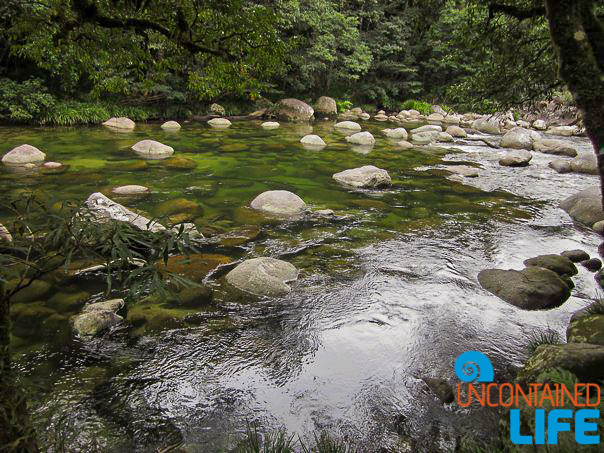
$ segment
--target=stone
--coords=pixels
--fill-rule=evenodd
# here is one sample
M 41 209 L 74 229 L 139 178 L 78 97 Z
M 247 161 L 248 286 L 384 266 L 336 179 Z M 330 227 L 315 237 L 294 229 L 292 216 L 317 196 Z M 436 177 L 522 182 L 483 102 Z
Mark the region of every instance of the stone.
M 415 146 L 411 143 L 405 140 L 403 140 L 399 142 L 398 141 L 397 145 L 406 150 L 407 149 L 415 148 L 413 147 Z
M 437 139 L 439 132 L 433 131 L 423 131 L 425 132 L 412 133 L 411 138 L 411 143 L 419 145 L 428 145 L 433 141 Z
M 393 129 L 384 129 L 381 131 L 386 137 L 391 138 L 398 139 L 407 140 L 408 136 L 407 131 L 403 128 L 397 128 Z
M 572 171 L 571 163 L 568 161 L 560 159 L 558 159 L 553 161 L 549 162 L 548 166 L 557 172 L 561 174 L 573 172 Z
M 330 116 L 337 115 L 337 106 L 336 102 L 333 98 L 325 96 L 321 96 L 316 102 L 314 107 L 314 111 L 320 114 Z
M 142 230 L 149 230 L 155 232 L 166 230 L 162 225 L 147 218 L 131 211 L 102 194 L 98 192 L 90 195 L 84 203 L 88 210 L 88 212 L 82 215 L 90 214 L 94 220 L 101 222 L 108 221 L 120 221 L 128 223 Z
M 60 168 L 64 165 L 63 164 L 58 162 L 54 162 L 50 161 L 52 162 L 45 162 L 43 165 L 44 169 L 45 168 L 53 169 Z
M 560 203 L 560 207 L 569 214 L 572 219 L 580 223 L 590 226 L 597 222 L 604 220 L 604 211 L 602 210 L 601 193 L 599 186 L 594 186 L 583 190 L 565 199 Z
M 209 275 L 221 266 L 230 264 L 233 260 L 229 257 L 224 255 L 211 253 L 198 253 L 187 255 L 174 255 L 169 257 L 167 262 L 161 261 L 156 263 L 155 266 L 161 273 L 170 273 L 184 276 L 197 283 L 201 282 Z
M 574 249 L 574 250 L 563 251 L 560 255 L 569 259 L 571 262 L 576 263 L 590 259 L 590 257 L 588 253 L 582 250 L 578 249 Z
M 522 382 L 536 382 L 534 379 L 544 371 L 559 368 L 570 371 L 578 377 L 579 381 L 584 383 L 597 382 L 601 379 L 604 366 L 604 346 L 600 345 L 580 342 L 582 343 L 550 344 L 546 344 L 538 346 L 534 354 L 529 358 L 524 367 L 518 375 L 518 380 Z
M 423 380 L 431 391 L 432 391 L 441 402 L 445 404 L 451 404 L 454 400 L 454 394 L 452 386 L 444 379 L 428 378 L 424 378 Z
M 226 279 L 228 283 L 242 291 L 258 296 L 283 296 L 290 292 L 290 288 L 286 283 L 297 280 L 298 274 L 298 270 L 291 264 L 285 261 L 267 257 L 263 257 L 245 260 L 226 275 Z
M 532 156 L 530 152 L 522 150 L 517 150 L 515 151 L 507 152 L 503 157 L 499 159 L 499 164 L 503 166 L 516 167 L 523 167 L 528 166 L 532 158 Z
M 357 116 L 360 116 L 363 112 L 362 108 L 358 107 L 355 107 L 350 110 L 350 111 Z M 382 112 L 381 114 L 385 114 L 385 112 L 381 111 Z M 381 113 L 379 111 L 378 114 L 380 114 Z
M 284 190 L 273 190 L 264 192 L 259 195 L 251 202 L 250 207 L 270 214 L 285 215 L 298 215 L 303 213 L 306 208 L 305 202 L 297 195 L 291 192 Z
M 598 175 L 599 173 L 596 155 L 591 153 L 589 154 L 583 155 L 571 160 L 570 165 L 573 172 L 581 173 L 585 174 Z
M 579 263 L 588 270 L 592 272 L 596 272 L 602 268 L 602 262 L 600 259 L 596 258 L 592 258 L 581 262 Z
M 446 132 L 447 133 L 453 137 L 462 138 L 468 137 L 467 136 L 467 134 L 465 130 L 458 126 L 451 126 L 447 127 Z
M 73 322 L 73 327 L 74 331 L 77 335 L 86 337 L 98 335 L 100 333 L 122 322 L 123 318 L 111 311 L 105 310 L 96 310 L 80 314 L 74 317 Z
M 280 124 L 277 122 L 263 122 L 260 126 L 266 129 L 272 129 L 280 127 Z
M 175 170 L 179 171 L 190 170 L 197 168 L 197 163 L 192 159 L 180 156 L 176 157 L 172 157 L 163 161 L 162 161 L 161 165 L 166 168 L 170 170 Z
M 209 109 L 210 113 L 218 115 L 223 116 L 226 114 L 226 111 L 224 107 L 216 103 L 212 103 L 214 104 L 211 104 Z
M 463 177 L 478 177 L 479 175 L 478 169 L 474 167 L 463 165 L 452 165 L 444 167 L 444 169 L 455 175 L 459 175 Z
M 50 283 L 42 280 L 35 280 L 30 284 L 22 288 L 11 297 L 11 302 L 16 304 L 21 303 L 28 303 L 45 299 L 48 293 L 51 289 Z M 19 282 L 16 280 L 9 280 L 6 284 L 6 288 L 9 290 L 13 290 Z
M 307 145 L 321 147 L 327 146 L 326 145 L 322 138 L 317 135 L 307 135 L 303 137 L 300 141 L 302 144 Z
M 524 260 L 523 264 L 528 267 L 539 267 L 551 270 L 562 276 L 569 276 L 576 275 L 578 272 L 576 267 L 569 258 L 561 255 L 553 254 L 547 254 L 545 255 L 541 255 Z
M 592 229 L 597 233 L 601 235 L 604 235 L 604 221 L 598 221 L 592 225 Z
M 578 153 L 575 147 L 568 143 L 561 140 L 549 139 L 540 139 L 534 141 L 533 144 L 534 150 L 540 152 L 547 154 L 567 156 L 568 157 L 576 157 Z
M 279 101 L 275 108 L 275 114 L 280 120 L 295 122 L 307 122 L 314 119 L 314 110 L 311 106 L 297 99 L 289 98 L 287 99 L 283 99 Z
M 125 304 L 124 299 L 112 299 L 107 301 L 92 303 L 93 304 L 88 304 L 83 307 L 82 312 L 85 313 L 97 311 L 105 311 L 116 312 L 123 308 Z
M 444 120 L 444 116 L 442 114 L 438 113 L 432 113 L 427 117 L 427 121 L 431 122 L 435 122 L 440 123 Z
M 471 125 L 471 128 L 483 133 L 494 135 L 500 133 L 500 128 L 499 121 L 493 117 L 482 117 L 474 120 Z
M 436 137 L 438 142 L 453 142 L 454 140 L 454 138 L 449 134 L 445 132 L 440 132 Z
M 571 136 L 575 135 L 578 131 L 579 130 L 577 126 L 554 126 L 549 128 L 546 132 L 549 134 L 553 135 L 566 136 Z
M 158 217 L 166 217 L 171 216 L 177 214 L 186 213 L 193 214 L 198 213 L 201 209 L 200 205 L 195 201 L 184 198 L 177 198 L 164 201 L 156 206 L 154 210 L 154 214 Z M 181 223 L 180 221 L 175 223 Z
M 0 224 L 0 242 L 4 241 L 5 242 L 12 242 L 12 236 L 9 231 L 4 225 Z
M 140 195 L 147 194 L 150 192 L 149 188 L 141 185 L 127 185 L 123 186 L 119 186 L 112 189 L 112 193 L 116 195 Z
M 355 130 L 359 131 L 363 128 L 357 123 L 352 121 L 343 121 L 341 122 L 336 123 L 334 127 L 341 129 Z
M 540 119 L 538 119 L 534 121 L 532 125 L 534 129 L 543 131 L 547 129 L 547 125 L 545 121 Z
M 366 113 L 362 113 L 360 116 L 361 119 L 366 120 L 370 119 L 370 114 Z
M 410 132 L 411 134 L 415 134 L 425 132 L 442 132 L 442 127 L 437 125 L 425 125 L 411 130 Z
M 2 163 L 6 165 L 15 165 L 17 166 L 42 162 L 45 160 L 46 155 L 36 147 L 27 144 L 23 144 L 14 148 L 2 157 Z
M 135 128 L 135 122 L 128 118 L 124 117 L 113 117 L 108 120 L 102 123 L 103 125 L 113 129 L 131 130 Z
M 604 346 L 604 313 L 589 315 L 591 314 L 585 314 L 572 318 L 567 330 L 566 334 L 568 343 L 586 343 Z
M 500 145 L 503 148 L 507 148 L 523 150 L 533 150 L 533 141 L 540 139 L 540 135 L 537 132 L 519 127 L 515 127 L 505 133 L 502 139 Z
M 138 142 L 130 148 L 136 153 L 136 154 L 143 158 L 152 160 L 159 159 L 164 159 L 170 157 L 174 152 L 173 148 L 156 141 L 152 140 L 143 140 Z
M 375 139 L 371 133 L 367 131 L 359 132 L 354 134 L 350 136 L 345 137 L 347 142 L 354 144 L 368 146 L 373 146 L 375 143 Z
M 181 128 L 181 126 L 178 122 L 174 121 L 166 121 L 168 122 L 164 122 L 161 126 L 162 129 L 167 130 L 177 130 Z
M 207 121 L 207 122 L 211 127 L 220 128 L 226 128 L 230 127 L 232 123 L 228 119 L 224 118 L 214 118 Z
M 391 179 L 387 171 L 376 167 L 372 165 L 368 165 L 362 167 L 351 169 L 336 173 L 332 176 L 334 180 L 346 185 L 358 188 L 379 188 L 386 187 L 391 185 Z
M 520 120 L 516 122 L 516 124 L 517 126 L 525 129 L 527 129 L 532 125 L 528 122 L 523 120 Z
M 570 297 L 570 288 L 556 273 L 548 269 L 537 267 L 528 267 L 521 271 L 496 269 L 489 269 L 481 271 L 478 275 L 478 280 L 482 287 L 506 302 L 524 310 L 538 310 L 556 308 Z

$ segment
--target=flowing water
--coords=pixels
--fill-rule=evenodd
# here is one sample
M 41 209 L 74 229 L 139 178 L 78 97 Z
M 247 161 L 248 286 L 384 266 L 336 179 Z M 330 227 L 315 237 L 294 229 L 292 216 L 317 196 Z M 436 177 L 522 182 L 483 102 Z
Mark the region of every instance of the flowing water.
M 581 269 L 572 296 L 560 309 L 532 312 L 519 310 L 480 288 L 475 275 L 485 267 L 521 268 L 524 258 L 581 247 L 594 256 L 599 242 L 594 232 L 576 226 L 557 205 L 561 199 L 596 182 L 596 177 L 572 174 L 558 175 L 546 165 L 553 158 L 536 152 L 529 168 L 499 167 L 497 151 L 483 146 L 453 145 L 457 150 L 402 150 L 379 132 L 386 124 L 369 122 L 362 125 L 376 136 L 377 144 L 371 151 L 354 149 L 329 122 L 262 130 L 259 122 L 245 121 L 220 130 L 189 122 L 178 132 L 163 132 L 158 125 L 143 125 L 126 134 L 99 128 L 0 128 L 3 151 L 26 142 L 45 151 L 48 159 L 69 165 L 66 171 L 39 173 L 0 172 L 0 191 L 5 197 L 45 191 L 60 198 L 84 200 L 90 193 L 126 184 L 142 184 L 153 190 L 149 197 L 117 200 L 150 216 L 160 214 L 162 203 L 178 198 L 190 201 L 188 210 L 165 221 L 192 221 L 208 235 L 253 228 L 250 238 L 220 252 L 234 259 L 273 255 L 291 262 L 302 271 L 286 297 L 247 301 L 231 296 L 221 275 L 208 282 L 215 288 L 215 305 L 199 312 L 165 312 L 167 321 L 114 331 L 94 340 L 79 340 L 68 331 L 69 319 L 83 304 L 104 299 L 102 283 L 90 277 L 68 287 L 54 288 L 34 306 L 47 308 L 37 324 L 14 326 L 15 363 L 28 392 L 39 435 L 46 449 L 76 451 L 152 451 L 178 444 L 183 451 L 220 451 L 236 444 L 250 422 L 263 432 L 285 429 L 306 439 L 324 430 L 366 451 L 450 451 L 464 432 L 488 438 L 494 430 L 497 414 L 440 403 L 422 381 L 433 376 L 456 384 L 453 367 L 456 356 L 467 350 L 481 350 L 493 361 L 497 380 L 505 380 L 522 364 L 531 334 L 550 328 L 563 334 L 571 314 L 589 303 L 596 293 L 592 274 Z M 335 218 L 284 221 L 266 218 L 246 207 L 257 194 L 272 189 L 288 189 L 303 198 L 311 209 L 334 209 Z M 350 191 L 330 178 L 334 172 L 369 164 L 389 170 L 394 186 L 381 191 Z M 176 155 L 194 160 L 195 168 L 176 170 L 157 160 L 143 164 L 128 147 L 146 137 L 173 146 Z M 442 165 L 469 163 L 480 166 L 480 176 L 462 183 L 448 180 Z M 321 150 L 305 149 L 298 140 L 309 132 L 322 136 L 329 146 Z M 582 153 L 592 152 L 586 138 L 570 138 Z

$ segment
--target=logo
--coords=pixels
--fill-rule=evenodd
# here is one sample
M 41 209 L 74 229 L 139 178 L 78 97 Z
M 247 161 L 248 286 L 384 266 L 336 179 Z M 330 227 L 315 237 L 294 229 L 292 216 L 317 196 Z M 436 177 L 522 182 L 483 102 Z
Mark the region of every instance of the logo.
M 467 351 L 459 356 L 455 363 L 455 374 L 467 387 L 464 400 L 462 400 L 462 383 L 457 386 L 457 401 L 460 406 L 467 407 L 476 402 L 482 406 L 510 408 L 510 440 L 516 445 L 558 445 L 558 433 L 574 431 L 576 443 L 584 445 L 596 445 L 600 443 L 600 437 L 597 433 L 598 426 L 596 421 L 600 416 L 600 411 L 593 408 L 599 406 L 601 398 L 599 385 L 591 383 L 568 386 L 564 384 L 530 383 L 525 387 L 519 384 L 505 383 L 494 383 L 494 370 L 491 362 L 486 355 L 478 351 Z M 521 418 L 520 405 L 525 405 L 534 409 L 534 421 L 535 431 L 534 436 L 520 434 Z M 570 402 L 574 406 L 574 410 L 568 408 Z M 550 408 L 548 413 L 543 407 Z

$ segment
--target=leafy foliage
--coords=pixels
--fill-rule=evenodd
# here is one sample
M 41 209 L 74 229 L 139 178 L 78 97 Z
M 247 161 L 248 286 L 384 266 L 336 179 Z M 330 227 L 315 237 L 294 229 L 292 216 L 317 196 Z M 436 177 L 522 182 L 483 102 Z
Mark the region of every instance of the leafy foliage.
M 43 81 L 39 79 L 31 79 L 21 83 L 5 78 L 0 78 L 0 119 L 4 119 L 13 122 L 30 122 L 37 118 L 47 115 L 54 109 L 57 100 L 49 93 L 47 88 L 43 85 Z
M 337 106 L 338 112 L 344 111 L 352 108 L 354 106 L 353 105 L 352 101 L 348 100 L 336 100 L 336 104 Z
M 419 112 L 424 115 L 429 115 L 432 111 L 432 105 L 423 101 L 409 100 L 402 103 L 401 108 L 403 110 L 415 110 Z
M 574 374 L 570 371 L 560 368 L 552 368 L 544 371 L 536 377 L 536 382 L 542 383 L 563 384 L 569 388 L 574 388 L 575 384 L 579 384 L 579 378 Z

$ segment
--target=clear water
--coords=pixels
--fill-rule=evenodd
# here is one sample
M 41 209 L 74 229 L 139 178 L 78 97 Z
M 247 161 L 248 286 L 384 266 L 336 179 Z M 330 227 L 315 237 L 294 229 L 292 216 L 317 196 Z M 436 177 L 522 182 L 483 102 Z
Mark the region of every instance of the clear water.
M 282 125 L 279 129 L 263 130 L 259 122 L 245 121 L 223 131 L 191 123 L 176 132 L 163 132 L 158 125 L 140 125 L 131 133 L 118 133 L 102 128 L 0 128 L 3 152 L 26 142 L 46 152 L 47 159 L 70 165 L 66 173 L 54 174 L 0 172 L 0 193 L 13 196 L 33 190 L 83 200 L 91 193 L 126 184 L 141 184 L 152 188 L 150 197 L 118 201 L 153 216 L 162 202 L 183 197 L 199 205 L 187 218 L 212 235 L 257 226 L 263 233 L 246 244 L 220 250 L 233 259 L 261 256 L 283 257 L 301 269 L 300 278 L 286 297 L 249 302 L 233 297 L 220 276 L 210 281 L 215 289 L 215 306 L 178 315 L 182 323 L 118 330 L 93 341 L 76 340 L 67 330 L 68 320 L 80 308 L 54 308 L 57 322 L 50 328 L 14 331 L 16 363 L 29 394 L 41 441 L 49 451 L 66 444 L 69 451 L 155 450 L 179 443 L 184 451 L 218 451 L 233 445 L 251 422 L 268 432 L 282 428 L 306 438 L 323 429 L 368 451 L 386 448 L 395 451 L 450 451 L 464 431 L 489 437 L 496 415 L 442 404 L 428 390 L 421 378 L 438 377 L 455 384 L 453 366 L 456 356 L 469 349 L 480 349 L 490 357 L 501 380 L 523 363 L 525 346 L 533 332 L 551 327 L 563 334 L 571 313 L 589 303 L 596 292 L 592 274 L 581 269 L 572 298 L 560 308 L 544 312 L 523 312 L 480 289 L 475 275 L 485 267 L 521 268 L 524 258 L 578 247 L 595 256 L 599 240 L 593 232 L 576 227 L 556 205 L 562 198 L 597 182 L 594 176 L 557 174 L 546 166 L 552 157 L 536 153 L 529 168 L 499 168 L 496 149 L 456 144 L 457 152 L 402 150 L 379 133 L 388 123 L 362 123 L 378 139 L 369 153 L 350 147 L 330 121 L 309 125 Z M 269 220 L 245 207 L 257 194 L 274 188 L 295 191 L 313 209 L 334 209 L 339 220 L 288 221 Z M 136 171 L 129 165 L 141 162 L 128 147 L 146 137 L 173 146 L 176 155 L 193 159 L 198 165 L 192 170 L 170 170 L 157 160 Z M 393 187 L 382 191 L 350 191 L 331 179 L 333 172 L 369 164 L 389 170 Z M 102 299 L 103 285 L 92 278 L 53 292 L 77 298 L 79 304 Z M 480 164 L 480 176 L 463 184 L 446 179 L 443 164 Z M 298 140 L 309 132 L 322 136 L 329 146 L 320 151 L 305 149 Z M 587 139 L 571 138 L 583 153 L 591 152 Z

